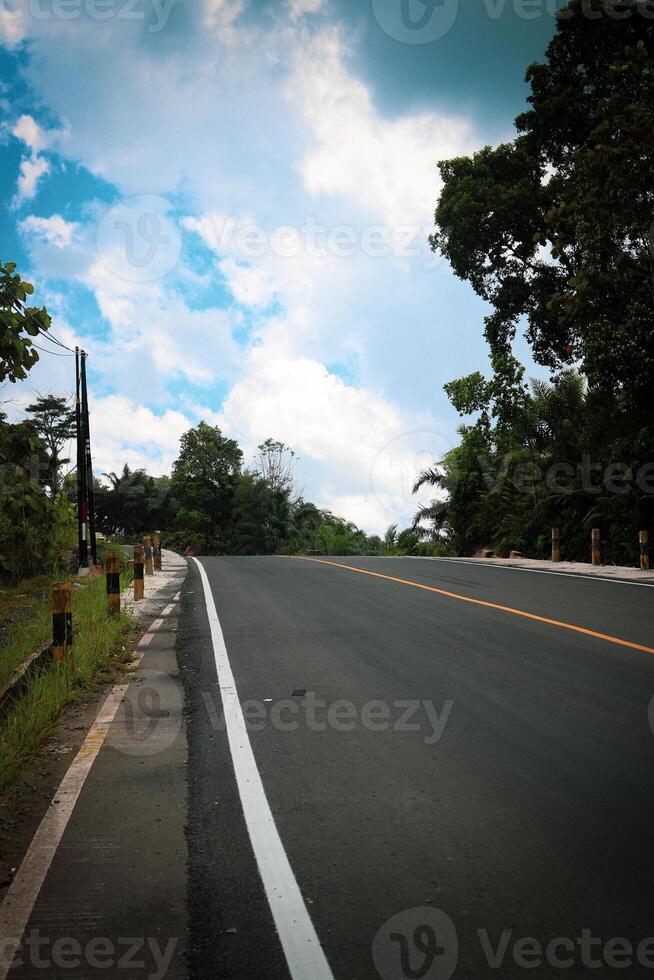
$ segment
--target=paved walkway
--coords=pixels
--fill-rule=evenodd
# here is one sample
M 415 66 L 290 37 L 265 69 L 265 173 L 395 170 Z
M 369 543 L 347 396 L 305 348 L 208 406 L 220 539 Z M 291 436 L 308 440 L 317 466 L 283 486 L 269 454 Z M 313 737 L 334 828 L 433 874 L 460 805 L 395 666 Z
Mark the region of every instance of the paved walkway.
M 186 740 L 183 717 L 183 697 L 178 678 L 175 649 L 180 589 L 186 575 L 186 561 L 171 552 L 163 552 L 163 571 L 146 579 L 145 600 L 139 604 L 138 619 L 145 631 L 136 649 L 133 678 L 111 689 L 49 808 L 0 909 L 0 978 L 89 977 L 97 975 L 109 978 L 148 977 L 155 980 L 186 977 L 186 843 L 184 833 L 186 818 Z M 18 947 L 11 968 L 12 945 Z

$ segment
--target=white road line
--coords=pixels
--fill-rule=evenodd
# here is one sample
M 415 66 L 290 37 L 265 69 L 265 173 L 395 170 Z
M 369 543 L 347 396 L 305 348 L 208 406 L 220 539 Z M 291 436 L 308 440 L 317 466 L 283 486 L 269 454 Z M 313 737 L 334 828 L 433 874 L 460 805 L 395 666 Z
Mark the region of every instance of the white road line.
M 422 556 L 401 556 L 419 561 L 423 560 L 467 564 L 474 564 L 506 570 L 515 570 L 538 574 L 547 574 L 559 577 L 569 577 L 579 580 L 608 582 L 614 584 L 654 588 L 654 581 L 650 582 L 630 580 L 581 572 L 577 573 L 533 568 L 522 566 L 501 565 L 487 559 L 458 558 Z
M 105 740 L 120 704 L 128 689 L 128 684 L 114 686 L 103 703 L 79 751 L 65 775 L 48 809 L 39 826 L 21 865 L 0 907 L 0 980 L 6 980 L 10 968 L 33 909 L 86 779 Z M 128 664 L 132 668 L 137 668 L 153 637 L 153 632 L 146 632 L 137 645 L 135 658 Z
M 243 716 L 238 694 L 213 596 L 206 572 L 200 561 L 194 558 L 202 580 L 231 755 L 244 816 L 261 877 L 291 976 L 295 980 L 333 980 L 333 976 L 315 931 L 275 824 L 256 763 Z

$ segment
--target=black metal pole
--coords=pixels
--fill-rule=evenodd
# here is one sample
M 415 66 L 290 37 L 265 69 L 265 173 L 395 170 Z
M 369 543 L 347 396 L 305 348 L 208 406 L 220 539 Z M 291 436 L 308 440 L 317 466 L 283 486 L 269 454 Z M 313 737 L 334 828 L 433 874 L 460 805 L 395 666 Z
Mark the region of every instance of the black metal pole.
M 77 504 L 78 534 L 78 563 L 80 567 L 85 567 L 88 563 L 88 556 L 86 536 L 85 517 L 86 497 L 84 485 L 85 467 L 83 448 L 84 442 L 80 395 L 80 355 L 79 349 L 77 346 L 75 350 L 76 364 L 76 400 L 75 404 L 76 420 Z
M 80 398 L 80 374 L 78 366 L 77 395 L 75 409 L 77 420 L 77 511 L 79 525 L 79 560 L 80 568 L 87 568 L 89 563 L 88 519 L 89 513 L 89 506 L 86 485 L 86 435 L 84 431 L 84 415 Z
M 88 511 L 88 522 L 89 540 L 92 564 L 97 566 L 97 550 L 94 505 L 94 496 L 90 432 L 86 367 L 87 352 L 81 351 L 81 404 L 85 441 L 84 449 Z

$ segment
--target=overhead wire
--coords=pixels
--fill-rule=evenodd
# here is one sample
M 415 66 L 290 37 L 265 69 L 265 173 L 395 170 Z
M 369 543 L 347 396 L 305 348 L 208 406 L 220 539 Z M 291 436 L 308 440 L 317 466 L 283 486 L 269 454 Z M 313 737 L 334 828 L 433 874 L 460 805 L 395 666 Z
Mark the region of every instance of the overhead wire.
M 49 330 L 44 330 L 42 324 L 35 318 L 18 298 L 14 297 L 13 305 L 20 314 L 24 316 L 37 326 L 38 331 L 41 336 L 70 353 L 75 355 L 75 351 L 59 339 Z M 38 345 L 32 344 L 36 347 Z

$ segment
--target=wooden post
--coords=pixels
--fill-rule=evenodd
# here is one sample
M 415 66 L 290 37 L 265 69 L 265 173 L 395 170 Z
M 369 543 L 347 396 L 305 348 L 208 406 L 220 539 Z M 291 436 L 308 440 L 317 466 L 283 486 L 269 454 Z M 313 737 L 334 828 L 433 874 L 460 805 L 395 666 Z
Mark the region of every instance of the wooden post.
M 560 529 L 554 527 L 551 529 L 552 549 L 551 558 L 552 562 L 560 562 Z
M 643 570 L 649 570 L 650 566 L 648 540 L 648 530 L 641 530 L 639 533 L 640 555 L 640 568 Z
M 52 614 L 53 636 L 52 653 L 54 661 L 58 663 L 65 663 L 68 669 L 72 668 L 73 662 L 72 605 L 72 584 L 61 582 L 53 584 L 52 595 Z
M 106 575 L 107 601 L 109 615 L 118 615 L 120 612 L 120 564 L 118 556 L 115 552 L 108 552 L 106 558 L 106 565 L 105 563 Z
M 161 571 L 162 567 L 161 548 L 161 535 L 160 531 L 155 531 L 152 537 L 153 543 L 153 551 L 154 571 Z
M 592 531 L 592 564 L 596 566 L 601 565 L 600 529 L 594 528 Z
M 134 545 L 134 599 L 137 601 L 144 599 L 144 550 L 143 545 Z
M 143 544 L 145 556 L 145 571 L 147 575 L 152 575 L 154 571 L 153 564 L 152 546 L 151 535 L 145 535 L 143 539 Z

